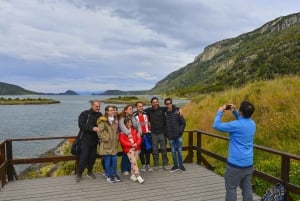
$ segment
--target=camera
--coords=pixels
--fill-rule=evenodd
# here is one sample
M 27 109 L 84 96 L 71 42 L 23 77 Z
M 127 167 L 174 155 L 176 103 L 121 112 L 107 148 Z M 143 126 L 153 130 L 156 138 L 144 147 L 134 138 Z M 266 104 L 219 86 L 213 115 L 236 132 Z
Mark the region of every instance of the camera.
M 232 106 L 231 104 L 227 104 L 225 110 L 230 110 Z

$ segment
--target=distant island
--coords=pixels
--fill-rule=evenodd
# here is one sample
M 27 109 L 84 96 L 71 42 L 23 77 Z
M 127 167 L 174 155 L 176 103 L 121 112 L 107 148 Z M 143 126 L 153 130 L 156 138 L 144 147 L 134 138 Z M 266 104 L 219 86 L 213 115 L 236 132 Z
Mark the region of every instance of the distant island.
M 91 95 L 142 95 L 149 94 L 149 90 L 133 91 L 129 91 L 113 90 L 106 90 L 105 92 L 97 94 L 98 93 L 94 93 Z
M 145 97 L 139 98 L 135 96 L 119 96 L 115 98 L 110 98 L 101 100 L 101 102 L 105 103 L 118 104 L 134 104 L 138 101 L 140 101 L 144 103 L 144 105 L 150 105 L 150 101 L 146 98 Z
M 56 104 L 61 102 L 56 100 L 51 99 L 41 98 L 26 98 L 22 99 L 16 98 L 15 99 L 9 98 L 0 97 L 0 105 L 24 105 L 45 104 Z

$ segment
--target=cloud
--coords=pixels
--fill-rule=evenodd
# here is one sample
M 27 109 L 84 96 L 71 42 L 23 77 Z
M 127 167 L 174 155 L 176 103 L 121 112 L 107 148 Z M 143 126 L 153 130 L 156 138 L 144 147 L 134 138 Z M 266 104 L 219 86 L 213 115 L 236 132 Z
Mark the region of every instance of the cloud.
M 68 89 L 79 90 L 94 90 L 117 89 L 125 90 L 150 89 L 161 79 L 170 73 L 193 61 L 194 57 L 201 53 L 204 47 L 220 40 L 236 36 L 255 29 L 268 21 L 280 16 L 298 12 L 300 6 L 296 0 L 281 1 L 277 0 L 272 1 L 272 9 L 270 9 L 270 2 L 265 0 L 256 0 L 249 2 L 243 2 L 238 0 L 213 2 L 208 0 L 160 0 L 126 0 L 122 1 L 112 0 L 33 0 L 22 3 L 18 0 L 1 0 L 0 5 L 0 68 L 2 72 L 0 76 L 0 81 L 17 84 L 31 90 L 49 92 L 60 92 Z

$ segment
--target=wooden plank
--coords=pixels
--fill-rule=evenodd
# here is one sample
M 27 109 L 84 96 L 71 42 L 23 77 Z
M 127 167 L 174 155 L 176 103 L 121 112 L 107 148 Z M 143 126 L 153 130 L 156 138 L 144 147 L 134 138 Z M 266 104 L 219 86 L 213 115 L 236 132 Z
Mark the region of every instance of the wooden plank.
M 145 183 L 141 184 L 131 181 L 128 176 L 119 175 L 123 180 L 117 183 L 109 184 L 99 172 L 96 179 L 90 179 L 85 176 L 79 183 L 75 183 L 75 176 L 54 177 L 26 180 L 21 180 L 10 182 L 1 190 L 0 197 L 0 201 L 16 201 L 25 200 L 36 201 L 41 200 L 48 201 L 52 200 L 61 201 L 77 201 L 81 200 L 94 201 L 99 200 L 103 201 L 108 200 L 120 201 L 139 200 L 147 201 L 160 200 L 198 200 L 213 201 L 224 200 L 225 191 L 224 184 L 224 178 L 196 164 L 185 164 L 187 171 L 183 172 L 179 171 L 172 173 L 160 169 L 159 171 L 142 173 Z M 242 200 L 241 195 L 239 190 L 239 200 Z M 254 200 L 260 200 L 256 195 Z

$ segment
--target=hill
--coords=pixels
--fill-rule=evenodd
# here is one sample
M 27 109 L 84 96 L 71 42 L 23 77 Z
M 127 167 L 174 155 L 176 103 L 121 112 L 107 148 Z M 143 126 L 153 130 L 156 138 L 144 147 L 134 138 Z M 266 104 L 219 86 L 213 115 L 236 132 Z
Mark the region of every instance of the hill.
M 150 92 L 153 94 L 170 94 L 182 96 L 223 90 L 229 87 L 237 87 L 256 80 L 269 80 L 287 74 L 300 74 L 300 13 L 294 14 L 278 18 L 249 33 L 243 34 L 235 38 L 220 41 L 206 47 L 203 53 L 195 57 L 193 62 L 178 70 L 170 74 L 162 80 L 158 82 Z
M 28 90 L 25 89 L 16 85 L 6 83 L 2 82 L 0 82 L 0 95 L 33 95 L 40 94 L 40 93 Z

